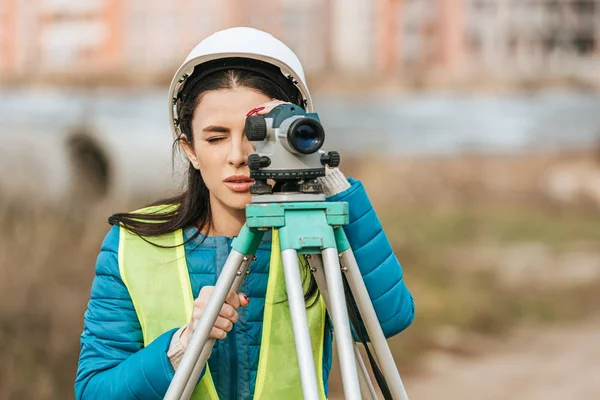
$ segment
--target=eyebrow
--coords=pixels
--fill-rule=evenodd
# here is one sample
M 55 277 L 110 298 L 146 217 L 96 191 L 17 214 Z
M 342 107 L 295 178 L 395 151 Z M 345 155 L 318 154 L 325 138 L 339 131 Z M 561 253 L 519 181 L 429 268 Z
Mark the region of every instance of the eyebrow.
M 230 133 L 230 129 L 226 127 L 210 125 L 204 128 L 203 129 L 204 132 L 208 132 L 225 133 Z

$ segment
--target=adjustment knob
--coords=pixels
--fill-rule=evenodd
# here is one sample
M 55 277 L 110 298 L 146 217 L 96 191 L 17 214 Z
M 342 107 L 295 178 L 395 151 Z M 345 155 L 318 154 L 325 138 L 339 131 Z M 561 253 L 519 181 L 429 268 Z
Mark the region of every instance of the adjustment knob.
M 256 180 L 254 184 L 250 187 L 250 193 L 254 195 L 267 195 L 272 194 L 273 191 L 271 186 L 270 185 L 265 182 L 267 181 Z
M 268 167 L 271 163 L 271 162 L 270 158 L 265 156 L 261 156 L 255 153 L 249 155 L 248 159 L 248 163 L 249 169 L 255 171 Z
M 245 124 L 245 128 L 246 136 L 249 141 L 262 141 L 266 139 L 267 133 L 267 127 L 266 122 L 264 117 L 260 116 L 251 116 L 246 118 Z
M 260 168 L 260 156 L 257 154 L 250 154 L 248 157 L 248 165 L 250 170 L 259 170 Z
M 334 151 L 331 151 L 326 154 L 321 155 L 321 162 L 323 165 L 327 165 L 332 168 L 338 167 L 341 161 L 341 158 L 338 152 Z

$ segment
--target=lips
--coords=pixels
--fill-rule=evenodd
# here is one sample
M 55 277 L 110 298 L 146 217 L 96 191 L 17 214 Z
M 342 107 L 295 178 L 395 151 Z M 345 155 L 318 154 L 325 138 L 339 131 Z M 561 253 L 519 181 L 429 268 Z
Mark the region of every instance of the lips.
M 251 183 L 255 181 L 254 180 L 244 175 L 234 175 L 225 179 L 224 182 L 240 183 L 249 182 Z
M 246 176 L 242 175 L 236 175 L 228 177 L 224 181 L 225 185 L 231 190 L 235 192 L 245 192 L 249 191 L 250 187 L 254 182 L 254 180 Z

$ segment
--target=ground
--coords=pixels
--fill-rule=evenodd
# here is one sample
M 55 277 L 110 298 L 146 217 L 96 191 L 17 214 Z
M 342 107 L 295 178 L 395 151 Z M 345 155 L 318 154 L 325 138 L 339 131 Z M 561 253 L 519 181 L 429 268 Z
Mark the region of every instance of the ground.
M 441 399 L 466 399 L 489 400 L 521 399 L 526 400 L 563 400 L 568 399 L 587 400 L 598 399 L 600 395 L 600 320 L 595 320 L 569 325 L 539 328 L 529 327 L 518 328 L 501 341 L 482 341 L 479 355 L 469 357 L 439 353 L 431 353 L 428 357 L 427 368 L 421 375 L 404 378 L 410 400 Z

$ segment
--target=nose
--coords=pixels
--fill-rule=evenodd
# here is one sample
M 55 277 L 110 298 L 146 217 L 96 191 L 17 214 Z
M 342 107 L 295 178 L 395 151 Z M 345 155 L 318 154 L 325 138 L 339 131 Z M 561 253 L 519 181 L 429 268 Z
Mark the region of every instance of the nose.
M 246 166 L 247 164 L 248 155 L 254 151 L 250 143 L 246 138 L 245 134 L 242 134 L 239 140 L 233 140 L 228 156 L 228 160 L 229 165 L 235 168 L 240 168 Z

